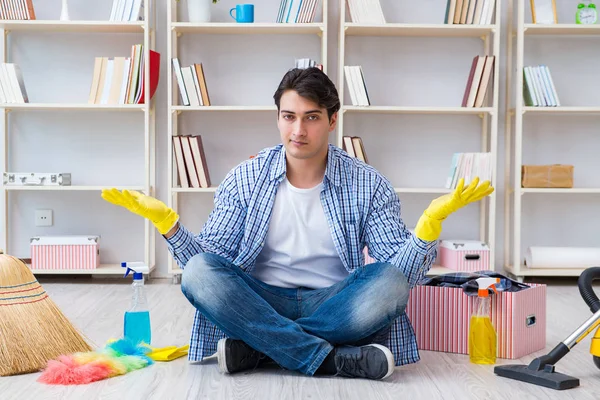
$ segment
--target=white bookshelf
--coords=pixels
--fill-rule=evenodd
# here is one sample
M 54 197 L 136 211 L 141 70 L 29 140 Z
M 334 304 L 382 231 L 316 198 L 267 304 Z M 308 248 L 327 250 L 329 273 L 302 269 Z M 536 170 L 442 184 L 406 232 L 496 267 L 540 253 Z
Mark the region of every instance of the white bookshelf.
M 213 197 L 220 182 L 216 181 L 211 174 L 212 188 L 182 188 L 177 185 L 177 169 L 173 153 L 172 137 L 178 134 L 178 121 L 183 113 L 228 113 L 247 112 L 272 113 L 275 124 L 276 110 L 276 105 L 258 105 L 254 104 L 236 105 L 185 106 L 180 105 L 180 95 L 171 60 L 179 56 L 181 48 L 180 39 L 182 35 L 274 35 L 317 35 L 320 39 L 320 60 L 315 60 L 323 65 L 323 70 L 327 73 L 328 68 L 327 55 L 328 25 L 327 20 L 329 0 L 320 0 L 320 5 L 317 9 L 316 21 L 320 18 L 322 22 L 308 23 L 290 23 L 260 22 L 246 23 L 224 22 L 197 23 L 180 21 L 178 6 L 178 0 L 167 0 L 167 55 L 165 59 L 168 70 L 167 77 L 168 108 L 167 163 L 169 167 L 168 180 L 168 206 L 178 211 L 179 201 L 179 194 L 195 194 Z M 168 271 L 177 283 L 182 271 L 170 254 L 168 260 Z M 271 1 L 263 7 L 273 7 L 276 14 L 279 1 Z M 207 84 L 210 93 L 210 80 Z M 202 55 L 198 55 L 198 60 L 202 59 Z
M 2 198 L 2 228 L 4 232 L 4 238 L 0 246 L 6 254 L 11 254 L 12 243 L 24 238 L 10 237 L 9 194 L 20 191 L 35 192 L 65 192 L 64 196 L 77 192 L 97 192 L 99 198 L 102 188 L 115 187 L 120 190 L 125 189 L 137 190 L 155 197 L 155 109 L 154 100 L 150 101 L 150 90 L 146 90 L 144 104 L 104 105 L 87 103 L 87 98 L 80 103 L 0 103 L 2 119 L 0 126 L 0 139 L 4 144 L 4 153 L 0 164 L 1 172 L 43 172 L 41 171 L 11 171 L 8 159 L 8 151 L 11 134 L 9 114 L 13 112 L 26 113 L 40 111 L 64 112 L 66 115 L 83 111 L 112 112 L 132 112 L 143 113 L 144 150 L 144 168 L 143 185 L 137 186 L 108 185 L 36 186 L 4 186 L 0 180 L 0 194 Z M 11 62 L 8 49 L 11 35 L 21 33 L 44 35 L 46 33 L 83 34 L 92 33 L 103 34 L 138 33 L 143 35 L 144 59 L 149 60 L 149 50 L 156 50 L 155 32 L 156 28 L 156 15 L 155 6 L 151 0 L 145 0 L 144 20 L 133 22 L 93 21 L 27 20 L 0 20 L 0 29 L 3 34 L 3 47 L 2 62 Z M 37 275 L 68 275 L 72 274 L 101 275 L 122 275 L 124 271 L 120 264 L 111 264 L 103 263 L 99 268 L 92 270 L 31 270 Z M 145 221 L 143 231 L 139 234 L 144 237 L 144 247 L 142 259 L 149 267 L 151 273 L 155 268 L 155 231 L 149 221 Z M 145 87 L 150 88 L 149 63 L 145 63 Z M 27 87 L 27 76 L 24 83 Z
M 421 24 L 407 23 L 363 24 L 352 22 L 348 10 L 345 0 L 339 0 L 340 13 L 338 47 L 338 88 L 341 104 L 337 128 L 336 145 L 342 148 L 345 124 L 345 115 L 350 113 L 407 114 L 417 115 L 422 114 L 451 116 L 456 115 L 472 116 L 481 119 L 481 152 L 491 152 L 493 169 L 491 182 L 493 186 L 497 186 L 496 171 L 498 148 L 499 82 L 501 18 L 502 0 L 496 0 L 493 23 L 489 25 L 443 24 L 443 20 L 438 23 L 425 23 Z M 345 92 L 346 84 L 344 67 L 346 63 L 346 40 L 352 36 L 387 37 L 391 36 L 417 38 L 427 37 L 434 38 L 451 38 L 457 40 L 464 38 L 481 38 L 483 47 L 479 55 L 495 55 L 493 81 L 488 89 L 494 96 L 488 95 L 483 107 L 472 108 L 462 107 L 458 104 L 454 107 L 427 107 L 378 105 L 362 106 L 352 106 L 350 100 L 346 105 Z M 480 202 L 479 223 L 479 239 L 490 246 L 490 269 L 495 270 L 496 190 L 487 199 Z M 442 181 L 439 188 L 399 187 L 395 188 L 396 193 L 409 195 L 414 194 L 444 194 L 452 191 L 443 187 Z M 455 272 L 435 264 L 428 273 L 429 276 Z M 371 84 L 378 79 L 370 79 Z M 448 168 L 452 160 L 448 159 Z M 365 150 L 369 153 L 368 145 Z M 386 21 L 390 20 L 386 15 Z M 384 84 L 382 79 L 380 84 Z
M 526 23 L 526 14 L 531 12 L 530 3 L 523 0 L 508 0 L 508 24 L 507 47 L 506 104 L 505 141 L 505 180 L 506 184 L 505 199 L 505 239 L 504 270 L 521 281 L 526 277 L 568 277 L 579 276 L 584 269 L 580 268 L 554 268 L 550 269 L 528 268 L 524 263 L 524 254 L 522 242 L 523 213 L 522 208 L 523 198 L 531 194 L 548 196 L 600 194 L 600 188 L 521 188 L 521 167 L 523 163 L 523 138 L 527 133 L 524 128 L 524 122 L 528 115 L 549 116 L 593 115 L 600 114 L 600 106 L 580 106 L 536 107 L 526 106 L 523 97 L 523 76 L 525 44 L 528 38 L 536 36 L 561 37 L 571 37 L 573 41 L 580 37 L 600 35 L 600 25 L 580 25 L 572 23 L 562 23 L 554 24 L 540 24 Z M 575 7 L 569 18 L 571 22 L 575 20 Z

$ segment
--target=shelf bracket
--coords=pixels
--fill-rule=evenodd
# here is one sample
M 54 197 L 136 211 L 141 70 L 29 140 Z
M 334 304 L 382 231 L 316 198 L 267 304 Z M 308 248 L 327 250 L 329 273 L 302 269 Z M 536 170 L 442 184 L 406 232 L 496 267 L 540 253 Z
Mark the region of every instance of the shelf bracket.
M 180 115 L 182 112 L 182 110 L 175 110 L 176 114 L 176 115 Z

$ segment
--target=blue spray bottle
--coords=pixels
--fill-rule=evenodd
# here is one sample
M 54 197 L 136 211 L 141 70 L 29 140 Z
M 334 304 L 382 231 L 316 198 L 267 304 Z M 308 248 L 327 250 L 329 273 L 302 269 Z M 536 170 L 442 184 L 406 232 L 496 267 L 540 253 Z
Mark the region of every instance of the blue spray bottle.
M 123 262 L 121 266 L 128 269 L 123 277 L 127 277 L 133 270 L 132 297 L 130 308 L 125 312 L 124 319 L 124 336 L 137 344 L 142 342 L 151 345 L 151 329 L 149 309 L 147 299 L 144 283 L 143 273 L 149 273 L 149 269 L 143 262 Z

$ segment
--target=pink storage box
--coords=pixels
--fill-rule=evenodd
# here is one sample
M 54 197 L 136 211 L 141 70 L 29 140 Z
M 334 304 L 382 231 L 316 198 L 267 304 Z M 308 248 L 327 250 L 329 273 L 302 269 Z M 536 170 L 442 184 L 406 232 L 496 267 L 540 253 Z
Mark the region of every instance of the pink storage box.
M 99 252 L 99 236 L 37 236 L 30 239 L 31 259 L 31 270 L 90 270 L 95 269 L 100 265 Z
M 416 285 L 411 291 L 406 310 L 415 332 L 419 349 L 455 353 L 468 354 L 469 321 L 475 305 L 476 296 L 467 296 L 461 288 Z M 497 357 L 507 359 L 516 359 L 545 348 L 546 342 L 546 284 L 530 284 L 531 287 L 517 292 L 500 292 L 490 295 L 491 303 L 491 319 L 497 334 Z
M 454 240 L 443 240 L 439 245 L 439 264 L 443 267 L 459 271 L 478 271 L 489 270 L 490 266 L 490 253 L 489 248 L 485 242 L 469 240 L 460 241 Z

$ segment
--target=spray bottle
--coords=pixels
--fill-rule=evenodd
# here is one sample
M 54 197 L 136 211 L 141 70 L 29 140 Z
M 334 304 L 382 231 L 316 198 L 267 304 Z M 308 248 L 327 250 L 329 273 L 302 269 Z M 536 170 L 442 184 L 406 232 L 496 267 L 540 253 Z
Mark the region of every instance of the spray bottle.
M 496 331 L 491 321 L 490 314 L 490 301 L 488 288 L 492 288 L 495 293 L 497 293 L 495 284 L 500 282 L 500 278 L 486 278 L 477 278 L 478 288 L 478 296 L 476 300 L 475 308 L 470 320 L 469 337 L 469 353 L 471 362 L 477 364 L 495 364 L 497 353 L 497 338 Z
M 137 344 L 142 343 L 151 344 L 151 330 L 149 310 L 144 283 L 143 273 L 149 273 L 149 268 L 142 262 L 122 262 L 121 266 L 128 269 L 123 277 L 127 277 L 132 270 L 133 272 L 133 278 L 132 289 L 133 293 L 130 308 L 124 313 L 124 336 Z

